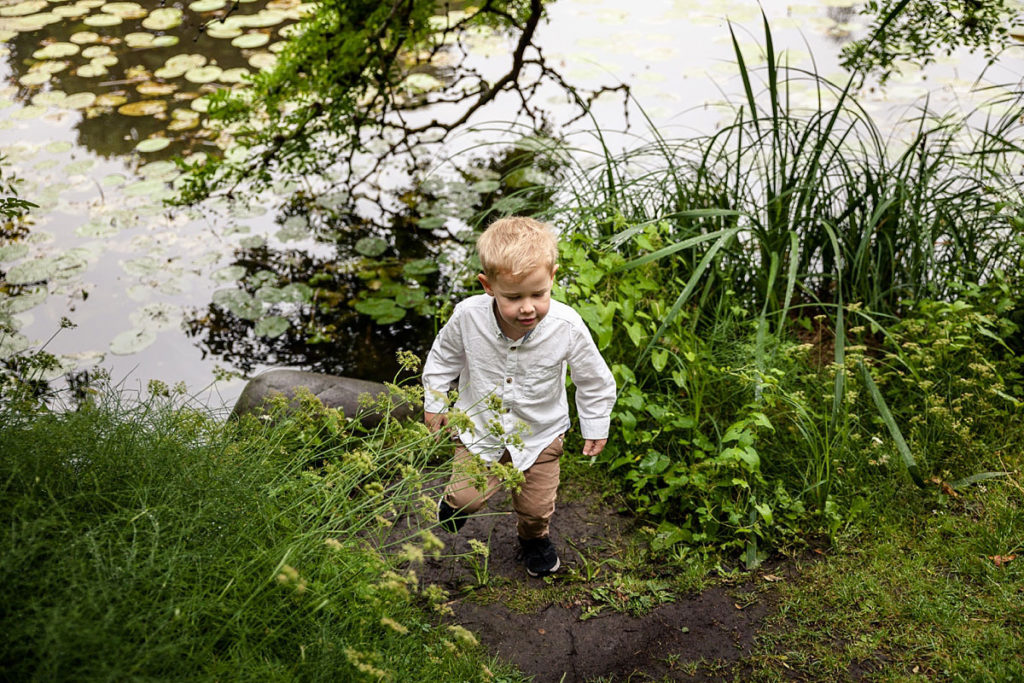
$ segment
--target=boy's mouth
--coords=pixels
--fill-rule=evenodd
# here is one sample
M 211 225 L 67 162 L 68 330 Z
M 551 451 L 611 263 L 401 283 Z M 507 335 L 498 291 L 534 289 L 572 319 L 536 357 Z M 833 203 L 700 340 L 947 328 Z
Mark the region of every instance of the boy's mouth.
M 529 326 L 535 323 L 536 321 L 535 316 L 530 318 L 522 318 L 518 319 L 519 323 L 524 326 Z

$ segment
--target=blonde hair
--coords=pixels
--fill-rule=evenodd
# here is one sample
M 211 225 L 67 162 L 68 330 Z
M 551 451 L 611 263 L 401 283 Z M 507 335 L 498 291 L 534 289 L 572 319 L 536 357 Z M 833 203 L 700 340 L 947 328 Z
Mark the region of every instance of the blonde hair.
M 488 227 L 477 240 L 477 250 L 485 276 L 490 278 L 500 274 L 515 279 L 520 278 L 539 267 L 546 267 L 550 272 L 554 269 L 558 256 L 557 237 L 549 225 L 528 217 L 511 216 L 497 220 Z

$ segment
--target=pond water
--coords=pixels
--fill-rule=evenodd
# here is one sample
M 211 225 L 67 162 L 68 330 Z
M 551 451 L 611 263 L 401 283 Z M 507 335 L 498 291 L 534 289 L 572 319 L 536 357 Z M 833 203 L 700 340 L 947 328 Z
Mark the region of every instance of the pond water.
M 302 186 L 282 185 L 263 204 L 228 210 L 221 202 L 189 209 L 167 208 L 161 201 L 172 195 L 179 172 L 170 157 L 193 158 L 230 143 L 204 127 L 205 95 L 217 87 L 239 87 L 244 75 L 271 66 L 283 36 L 308 7 L 295 0 L 253 0 L 231 8 L 221 0 L 169 5 L 157 2 L 0 0 L 1 73 L 7 86 L 0 92 L 0 147 L 11 172 L 21 178 L 20 196 L 39 205 L 25 225 L 0 234 L 0 315 L 8 316 L 19 332 L 0 341 L 2 356 L 45 343 L 68 317 L 77 327 L 60 331 L 47 345 L 70 372 L 104 368 L 125 388 L 143 388 L 149 379 L 183 383 L 201 400 L 216 407 L 233 403 L 247 376 L 280 363 L 380 380 L 393 375 L 395 349 L 426 350 L 435 329 L 419 290 L 397 287 L 398 279 L 429 287 L 446 286 L 437 266 L 452 245 L 447 231 L 416 229 L 403 215 L 385 227 L 375 209 L 353 205 L 347 196 L 312 195 Z M 568 81 L 584 87 L 630 83 L 635 102 L 608 95 L 594 105 L 594 120 L 578 120 L 565 130 L 580 148 L 594 147 L 593 126 L 620 131 L 628 118 L 634 128 L 611 141 L 624 147 L 646 131 L 638 106 L 664 136 L 673 137 L 711 130 L 725 116 L 724 95 L 739 92 L 727 19 L 735 25 L 749 62 L 758 62 L 762 32 L 759 3 L 753 1 L 675 0 L 556 0 L 537 41 Z M 787 49 L 791 65 L 811 66 L 812 53 L 819 73 L 837 76 L 837 45 L 860 29 L 853 1 L 763 1 L 778 49 Z M 928 94 L 933 109 L 968 108 L 979 99 L 970 88 L 983 69 L 980 61 L 955 55 L 925 72 L 910 71 L 883 90 L 863 92 L 861 103 L 895 123 L 904 107 Z M 498 102 L 453 143 L 468 148 L 503 138 L 512 102 Z M 472 55 L 483 71 L 500 68 L 509 46 L 501 39 L 478 40 Z M 1022 58 L 1014 51 L 984 75 L 987 82 L 1017 82 Z M 537 94 L 557 125 L 573 115 L 556 89 L 547 88 Z M 388 303 L 365 296 L 366 291 L 399 291 Z M 330 284 L 326 298 L 311 302 L 316 282 Z M 371 269 L 346 266 L 366 258 L 379 259 Z M 451 189 L 440 184 L 423 192 L 443 193 Z

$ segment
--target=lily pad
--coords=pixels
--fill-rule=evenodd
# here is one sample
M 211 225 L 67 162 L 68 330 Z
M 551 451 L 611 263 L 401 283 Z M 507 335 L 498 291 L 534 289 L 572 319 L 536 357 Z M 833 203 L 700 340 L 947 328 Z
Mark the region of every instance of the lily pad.
M 178 26 L 182 23 L 183 17 L 183 13 L 181 9 L 164 7 L 153 10 L 142 22 L 142 26 L 149 30 L 164 31 Z
M 258 52 L 249 57 L 248 62 L 252 67 L 261 70 L 271 70 L 275 65 L 277 60 L 276 56 L 269 52 Z
M 121 17 L 123 19 L 139 19 L 147 15 L 148 11 L 138 4 L 134 2 L 110 2 L 100 7 L 101 11 Z
M 66 96 L 60 105 L 66 109 L 85 109 L 93 105 L 97 102 L 97 96 L 91 92 L 81 92 Z
M 414 93 L 421 93 L 439 89 L 444 85 L 442 81 L 433 76 L 423 73 L 416 73 L 408 75 L 400 84 L 400 87 Z
M 110 352 L 116 355 L 130 355 L 138 352 L 148 347 L 154 343 L 156 339 L 156 333 L 149 329 L 135 328 L 118 334 L 110 343 Z
M 28 253 L 29 249 L 28 245 L 18 242 L 0 245 L 0 262 L 13 261 L 22 258 Z
M 76 44 L 81 45 L 95 43 L 100 41 L 100 34 L 90 31 L 80 31 L 75 33 L 74 33 L 69 37 L 69 41 Z
M 154 42 L 157 36 L 151 33 L 145 32 L 131 32 L 124 36 L 125 45 L 131 49 L 154 47 Z
M 96 107 L 117 107 L 127 102 L 127 97 L 123 95 L 114 93 L 104 93 L 96 96 L 95 103 Z
M 167 102 L 163 100 L 140 100 L 142 101 L 133 102 L 120 106 L 117 111 L 122 115 L 131 116 L 150 116 L 164 113 L 167 108 Z
M 28 284 L 54 280 L 67 280 L 84 272 L 89 266 L 83 249 L 72 249 L 65 253 L 52 256 L 45 256 L 17 264 L 8 271 L 6 279 L 9 284 Z
M 99 218 L 94 218 L 76 228 L 75 233 L 82 237 L 104 238 L 113 236 L 119 233 L 120 229 L 115 222 L 109 219 Z
M 33 105 L 45 107 L 50 106 L 61 106 L 68 96 L 61 90 L 50 90 L 37 93 L 30 99 Z
M 205 66 L 189 69 L 184 75 L 185 80 L 194 83 L 201 84 L 210 83 L 216 81 L 224 71 L 221 67 L 214 65 Z
M 232 39 L 243 34 L 243 29 L 239 26 L 234 25 L 221 22 L 215 22 L 208 26 L 205 32 L 209 37 L 217 39 Z
M 161 35 L 156 37 L 153 42 L 153 47 L 159 48 L 175 46 L 180 42 L 180 37 L 176 35 L 167 34 L 165 35 Z
M 240 318 L 248 320 L 258 320 L 262 314 L 262 304 L 245 291 L 237 289 L 222 289 L 214 292 L 212 298 L 213 303 L 229 311 Z
M 165 302 L 149 303 L 130 315 L 131 322 L 138 329 L 145 329 L 155 331 L 175 328 L 179 326 L 184 316 L 182 308 L 177 305 Z
M 30 345 L 29 340 L 23 335 L 17 332 L 0 335 L 0 360 L 6 360 L 28 349 Z
M 76 5 L 64 5 L 55 7 L 51 11 L 53 14 L 62 18 L 73 19 L 85 16 L 89 13 L 89 8 L 83 7 Z
M 125 196 L 145 196 L 154 197 L 167 195 L 170 192 L 165 181 L 161 179 L 148 179 L 125 186 L 122 191 Z
M 107 45 L 91 45 L 81 50 L 81 56 L 87 59 L 92 59 L 98 57 L 112 55 L 112 49 Z
M 0 16 L 5 17 L 15 17 L 31 15 L 39 12 L 47 6 L 46 0 L 24 0 L 23 2 L 0 8 Z
M 387 242 L 381 238 L 377 237 L 364 237 L 357 241 L 355 245 L 355 250 L 361 255 L 369 257 L 377 257 L 384 253 L 388 247 Z
M 201 13 L 215 11 L 224 8 L 227 4 L 226 0 L 197 0 L 188 4 L 188 8 L 194 12 Z
M 418 259 L 406 263 L 403 267 L 403 272 L 407 277 L 414 278 L 427 275 L 436 272 L 438 268 L 435 262 L 429 259 Z
M 311 287 L 303 283 L 292 283 L 282 288 L 285 302 L 295 303 L 298 304 L 311 302 L 313 298 L 313 291 Z
M 123 21 L 121 17 L 111 14 L 101 12 L 99 13 L 90 15 L 83 20 L 84 24 L 91 27 L 110 27 L 120 25 Z
M 83 78 L 96 78 L 107 74 L 108 70 L 104 65 L 90 62 L 77 68 L 75 72 L 76 75 Z
M 67 57 L 78 54 L 81 48 L 76 44 L 69 42 L 56 42 L 48 45 L 33 52 L 32 57 L 39 60 L 48 59 L 57 59 Z
M 226 282 L 237 281 L 245 277 L 246 271 L 245 267 L 240 265 L 232 265 L 220 269 L 211 275 L 212 279 L 219 282 Z
M 253 49 L 261 47 L 265 45 L 269 42 L 269 35 L 259 32 L 251 32 L 236 37 L 230 41 L 232 46 L 241 49 Z
M 19 295 L 7 298 L 0 299 L 0 305 L 5 312 L 12 314 L 17 314 L 34 308 L 45 301 L 48 295 L 48 289 L 46 285 L 39 285 L 28 288 Z
M 235 68 L 224 70 L 220 76 L 219 81 L 226 84 L 241 83 L 251 74 L 250 70 L 244 67 Z
M 286 332 L 290 325 L 288 319 L 280 316 L 270 316 L 261 319 L 257 322 L 254 329 L 254 333 L 258 336 L 269 338 L 275 338 Z
M 371 298 L 357 301 L 354 306 L 357 311 L 366 315 L 370 315 L 377 324 L 391 324 L 399 321 L 404 317 L 406 312 L 404 308 L 400 307 L 393 299 L 383 298 Z
M 138 174 L 147 179 L 158 179 L 162 181 L 168 181 L 179 175 L 180 172 L 176 164 L 170 161 L 155 161 L 146 164 L 137 169 Z
M 137 92 L 144 96 L 166 96 L 175 92 L 179 87 L 173 83 L 163 83 L 152 81 L 146 81 L 136 86 Z
M 35 72 L 30 72 L 20 77 L 18 81 L 21 85 L 28 86 L 38 86 L 49 82 L 52 76 L 51 74 L 41 71 L 37 71 Z

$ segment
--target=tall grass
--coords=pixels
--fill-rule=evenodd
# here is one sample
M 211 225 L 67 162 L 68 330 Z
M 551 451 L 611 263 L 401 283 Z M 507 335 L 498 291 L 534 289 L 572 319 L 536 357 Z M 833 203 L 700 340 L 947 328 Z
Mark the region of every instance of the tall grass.
M 0 670 L 4 679 L 351 680 L 489 680 L 488 661 L 463 632 L 450 631 L 434 609 L 444 598 L 438 588 L 418 585 L 414 572 L 417 555 L 437 550 L 439 542 L 428 534 L 406 539 L 393 539 L 388 520 L 432 503 L 422 487 L 434 441 L 417 426 L 388 422 L 372 433 L 309 401 L 300 413 L 280 412 L 224 426 L 202 411 L 153 400 L 135 403 L 113 398 L 102 405 L 64 414 L 4 412 L 0 425 L 0 544 L 0 579 L 4 586 Z

